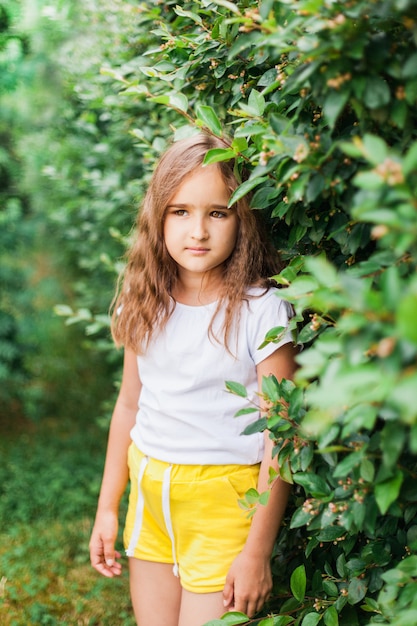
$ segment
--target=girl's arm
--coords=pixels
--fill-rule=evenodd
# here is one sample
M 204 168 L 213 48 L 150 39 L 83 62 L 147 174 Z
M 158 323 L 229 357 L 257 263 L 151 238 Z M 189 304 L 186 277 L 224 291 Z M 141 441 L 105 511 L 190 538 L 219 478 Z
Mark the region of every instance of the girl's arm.
M 125 350 L 122 383 L 111 421 L 105 464 L 96 517 L 90 541 L 90 556 L 92 566 L 103 575 L 109 577 L 120 574 L 122 566 L 115 560 L 121 556 L 114 548 L 118 530 L 118 512 L 120 500 L 126 487 L 128 480 L 127 452 L 131 441 L 130 432 L 135 423 L 141 386 L 135 353 L 130 350 Z
M 286 507 L 291 486 L 278 478 L 273 484 L 267 506 L 259 505 L 253 518 L 249 534 L 244 548 L 233 563 L 229 571 L 223 593 L 225 609 L 230 610 L 240 611 L 251 617 L 262 608 L 272 589 L 272 578 L 270 560 L 275 541 Z M 278 379 L 291 379 L 296 368 L 294 359 L 297 349 L 290 343 L 284 345 L 260 363 L 257 367 L 259 389 L 262 389 L 262 378 L 271 374 L 275 375 Z M 270 466 L 278 469 L 276 458 L 272 460 L 272 453 L 273 443 L 269 437 L 269 431 L 265 431 L 265 451 L 263 460 L 261 464 L 258 485 L 259 494 L 268 489 L 269 471 Z

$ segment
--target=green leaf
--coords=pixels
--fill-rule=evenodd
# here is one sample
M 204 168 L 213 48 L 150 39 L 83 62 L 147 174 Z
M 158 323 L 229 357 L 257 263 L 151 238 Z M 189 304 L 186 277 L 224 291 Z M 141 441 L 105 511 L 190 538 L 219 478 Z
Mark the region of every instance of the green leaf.
M 324 579 L 322 585 L 323 583 L 323 590 L 326 594 L 327 596 L 332 597 L 338 597 L 339 593 L 339 591 L 337 585 L 333 582 L 329 580 Z
M 417 53 L 413 53 L 407 60 L 404 65 L 402 69 L 402 76 L 405 78 L 413 78 L 417 76 Z
M 388 147 L 384 140 L 380 137 L 375 135 L 370 134 L 366 134 L 363 138 L 363 149 L 364 155 L 373 165 L 377 165 L 383 162 L 387 158 L 388 154 Z
M 228 626 L 236 626 L 240 624 L 245 624 L 248 620 L 248 616 L 243 613 L 234 611 L 231 611 L 222 616 L 221 620 L 223 625 L 225 624 Z
M 385 572 L 380 577 L 387 583 L 391 584 L 398 585 L 406 583 L 409 577 L 403 571 L 402 573 L 398 568 L 392 569 Z
M 225 381 L 225 385 L 228 391 L 232 393 L 241 397 L 246 398 L 247 396 L 247 391 L 245 386 L 240 383 L 231 381 Z
M 360 475 L 362 479 L 366 482 L 370 483 L 374 480 L 375 474 L 375 466 L 371 460 L 367 458 L 363 458 L 361 462 L 360 469 Z
M 303 487 L 307 493 L 311 494 L 313 497 L 317 497 L 328 496 L 331 492 L 330 488 L 324 480 L 319 476 L 308 472 L 304 473 L 299 472 L 293 476 L 295 482 Z
M 346 533 L 345 529 L 339 526 L 327 526 L 320 531 L 317 536 L 317 539 L 322 542 L 332 542 L 340 538 Z
M 399 471 L 397 471 L 394 477 L 390 479 L 377 484 L 375 487 L 375 498 L 381 513 L 383 515 L 387 512 L 392 503 L 395 502 L 398 497 L 403 481 L 403 474 Z
M 385 183 L 381 176 L 375 172 L 370 171 L 368 172 L 359 172 L 354 178 L 354 184 L 359 187 L 363 189 L 371 191 L 380 189 Z M 363 220 L 367 219 L 366 216 L 363 216 Z
M 282 615 L 280 616 L 274 615 L 260 621 L 258 626 L 287 626 L 294 623 L 293 617 Z
M 240 416 L 258 412 L 258 409 L 256 408 L 246 408 L 239 410 L 235 415 L 235 417 L 239 417 Z
M 351 142 L 341 141 L 338 145 L 343 152 L 349 156 L 353 158 L 360 158 L 363 154 L 363 152 L 361 148 L 355 143 Z
M 287 458 L 284 462 L 280 463 L 279 470 L 279 475 L 281 479 L 290 484 L 293 484 L 293 476 L 291 468 L 289 459 Z M 304 521 L 303 521 L 301 525 L 304 525 Z
M 260 494 L 259 497 L 259 502 L 261 505 L 266 506 L 268 503 L 270 497 L 271 491 L 268 489 Z
M 248 104 L 251 110 L 258 116 L 262 116 L 264 112 L 265 108 L 265 98 L 261 93 L 254 89 L 252 89 L 249 96 L 248 100 Z
M 227 0 L 212 0 L 212 4 L 213 3 L 219 6 L 222 6 L 227 9 L 236 14 L 240 15 L 240 12 L 237 6 L 233 3 Z
M 355 451 L 348 455 L 338 464 L 333 473 L 333 477 L 344 477 L 348 475 L 355 467 L 359 466 L 362 460 L 364 455 L 364 451 Z
M 316 257 L 306 257 L 305 262 L 305 266 L 308 272 L 310 272 L 316 279 L 318 283 L 326 287 L 333 288 L 338 284 L 338 276 L 335 267 L 323 256 L 318 256 Z
M 369 76 L 366 84 L 364 94 L 364 104 L 371 109 L 374 109 L 382 107 L 386 105 L 390 102 L 391 96 L 389 86 L 385 80 L 376 76 Z
M 193 21 L 199 24 L 202 24 L 202 18 L 196 13 L 182 9 L 178 4 L 174 9 L 175 13 L 180 16 L 183 17 L 187 17 Z
M 188 99 L 184 94 L 176 92 L 172 92 L 167 94 L 166 94 L 149 98 L 149 101 L 169 106 L 171 108 L 178 110 L 182 112 L 186 112 L 188 108 Z
M 385 467 L 390 468 L 396 465 L 398 459 L 404 448 L 404 446 L 407 436 L 406 430 L 404 425 L 392 422 L 387 422 L 384 427 L 381 434 L 381 447 L 383 454 L 383 463 Z
M 303 619 L 301 623 L 301 626 L 317 626 L 321 619 L 321 614 L 315 612 L 311 612 L 306 615 Z
M 236 626 L 240 624 L 246 624 L 248 621 L 248 616 L 240 612 L 231 611 L 226 613 L 219 619 L 210 620 L 209 622 L 205 622 L 204 626 Z
M 396 319 L 398 331 L 402 337 L 403 337 L 417 345 L 417 325 L 416 321 L 417 303 L 417 293 L 406 293 L 400 300 L 397 308 Z
M 412 554 L 414 555 L 409 556 L 402 561 L 397 565 L 397 569 L 413 578 L 417 578 L 417 554 Z
M 267 418 L 263 417 L 258 419 L 257 419 L 248 425 L 244 430 L 242 434 L 247 435 L 265 431 L 268 427 Z
M 339 626 L 339 620 L 338 613 L 335 607 L 334 606 L 330 606 L 324 613 L 323 615 L 323 619 L 325 626 Z
M 103 68 L 100 68 L 100 74 L 105 76 L 109 76 L 114 79 L 120 82 L 126 83 L 127 85 L 128 81 L 126 79 L 118 70 L 114 70 L 110 68 L 105 67 L 101 67 Z
M 397 569 L 407 574 L 411 577 L 416 578 L 417 576 L 417 555 L 411 555 L 406 558 L 397 565 Z
M 235 157 L 235 152 L 231 149 L 214 148 L 208 151 L 205 156 L 203 162 L 203 166 L 218 162 L 227 161 Z
M 250 488 L 245 494 L 245 498 L 247 502 L 251 504 L 255 504 L 258 503 L 259 499 L 259 492 L 254 488 Z
M 238 187 L 232 195 L 229 201 L 229 207 L 230 207 L 237 202 L 242 198 L 247 195 L 250 191 L 262 183 L 269 179 L 266 175 L 262 177 L 257 177 L 246 181 Z
M 305 511 L 301 508 L 298 508 L 295 512 L 291 520 L 290 528 L 299 528 L 303 526 L 307 526 L 313 519 L 313 515 L 309 512 Z
M 274 376 L 264 376 L 262 379 L 262 391 L 265 396 L 272 402 L 278 401 L 281 397 L 280 389 L 279 384 Z
M 417 170 L 417 142 L 414 142 L 411 146 L 406 155 L 403 162 L 403 172 L 406 177 L 413 171 Z
M 296 599 L 301 603 L 304 600 L 306 588 L 306 574 L 304 565 L 300 565 L 292 572 L 290 580 L 290 585 L 291 591 Z
M 54 306 L 54 311 L 56 315 L 61 316 L 72 316 L 74 313 L 73 309 L 69 306 L 64 304 L 58 304 Z
M 286 329 L 285 327 L 279 326 L 280 327 L 275 327 L 271 329 L 266 333 L 265 338 L 263 342 L 259 347 L 258 349 L 260 350 L 267 345 L 272 342 L 273 343 L 277 343 L 281 340 L 284 333 L 285 333 Z
M 365 597 L 367 590 L 367 585 L 365 580 L 357 578 L 353 578 L 350 583 L 348 587 L 348 600 L 350 604 L 356 604 L 361 601 Z
M 196 107 L 197 122 L 198 121 L 202 122 L 202 125 L 206 127 L 217 136 L 221 137 L 223 133 L 222 126 L 213 108 L 209 106 L 205 105 L 198 104 Z
M 235 137 L 232 142 L 231 146 L 233 150 L 237 153 L 244 152 L 248 147 L 248 143 L 246 138 L 244 137 Z
M 348 90 L 341 91 L 333 90 L 327 96 L 324 103 L 323 108 L 324 117 L 331 128 L 333 128 L 338 118 L 346 104 L 350 95 Z

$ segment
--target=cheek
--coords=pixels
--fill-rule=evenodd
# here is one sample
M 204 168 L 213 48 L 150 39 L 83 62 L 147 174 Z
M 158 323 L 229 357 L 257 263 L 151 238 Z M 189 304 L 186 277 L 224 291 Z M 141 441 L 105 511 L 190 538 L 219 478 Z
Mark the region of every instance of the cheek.
M 238 239 L 239 228 L 237 224 L 230 224 L 230 226 L 224 234 L 224 245 L 227 250 L 228 256 L 232 255 L 233 251 L 235 250 Z
M 163 238 L 166 244 L 170 242 L 175 234 L 175 228 L 173 228 L 173 225 L 171 220 L 167 217 L 164 222 L 163 229 Z

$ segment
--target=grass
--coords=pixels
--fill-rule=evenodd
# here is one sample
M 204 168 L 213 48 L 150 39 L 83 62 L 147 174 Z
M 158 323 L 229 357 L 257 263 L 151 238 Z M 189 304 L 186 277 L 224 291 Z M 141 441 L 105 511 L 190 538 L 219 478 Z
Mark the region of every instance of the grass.
M 124 572 L 119 579 L 106 579 L 93 570 L 89 562 L 88 545 L 100 481 L 105 448 L 105 434 L 99 427 L 74 421 L 73 423 L 45 420 L 36 425 L 30 422 L 6 423 L 0 424 L 0 621 L 3 626 L 59 625 L 64 626 L 131 626 L 135 625 L 130 604 L 127 574 L 127 559 L 124 560 Z
M 104 579 L 91 568 L 88 558 L 88 544 L 91 522 L 88 518 L 66 523 L 55 521 L 47 523 L 40 521 L 28 526 L 20 524 L 0 536 L 0 623 L 4 626 L 25 626 L 39 624 L 51 626 L 60 625 L 99 626 L 134 626 L 130 604 L 126 566 L 122 577 L 115 579 Z

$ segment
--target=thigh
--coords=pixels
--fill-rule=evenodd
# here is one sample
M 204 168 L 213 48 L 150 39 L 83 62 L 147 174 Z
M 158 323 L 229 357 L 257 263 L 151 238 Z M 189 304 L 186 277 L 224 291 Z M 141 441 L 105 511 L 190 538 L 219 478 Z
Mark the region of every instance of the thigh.
M 130 589 L 133 608 L 138 626 L 178 626 L 181 597 L 181 586 L 178 578 L 173 575 L 172 564 L 150 562 L 130 557 L 129 561 L 130 581 Z
M 226 612 L 223 604 L 223 592 L 205 593 L 195 593 L 182 589 L 181 604 L 178 626 L 200 626 L 211 620 L 219 618 Z

